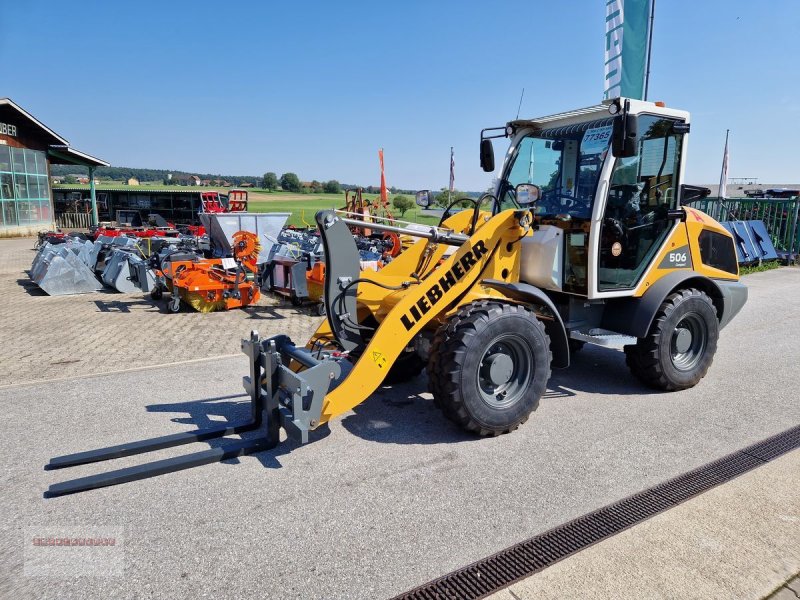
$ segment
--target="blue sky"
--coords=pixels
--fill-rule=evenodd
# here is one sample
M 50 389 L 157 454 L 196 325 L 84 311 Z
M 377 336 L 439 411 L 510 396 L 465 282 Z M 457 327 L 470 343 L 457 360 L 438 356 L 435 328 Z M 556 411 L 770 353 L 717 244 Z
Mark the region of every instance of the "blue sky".
M 233 174 L 295 171 L 303 180 L 337 180 L 365 185 L 379 183 L 377 149 L 384 146 L 388 184 L 406 188 L 439 188 L 447 185 L 450 145 L 456 149 L 456 187 L 463 190 L 485 190 L 492 178 L 478 168 L 479 129 L 502 124 L 515 116 L 521 89 L 526 88 L 521 116 L 533 117 L 594 104 L 603 96 L 604 0 L 541 1 L 263 2 L 150 1 L 69 3 L 44 0 L 33 2 L 0 2 L 0 58 L 4 66 L 0 96 L 9 96 L 75 145 L 116 165 Z M 788 183 L 800 181 L 796 148 L 800 132 L 800 55 L 794 33 L 800 29 L 800 1 L 772 0 L 766 4 L 742 0 L 658 0 L 649 98 L 692 112 L 693 120 L 687 177 L 693 183 L 715 183 L 718 179 L 726 127 L 731 129 L 730 177 L 758 177 L 763 182 Z

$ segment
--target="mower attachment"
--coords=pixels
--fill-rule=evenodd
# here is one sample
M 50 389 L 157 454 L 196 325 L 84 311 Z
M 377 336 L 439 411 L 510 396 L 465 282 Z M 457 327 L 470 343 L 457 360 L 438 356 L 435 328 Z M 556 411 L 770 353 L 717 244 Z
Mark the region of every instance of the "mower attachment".
M 54 484 L 45 493 L 45 497 L 54 497 L 119 484 L 225 460 L 273 448 L 279 443 L 279 430 L 282 425 L 288 436 L 302 443 L 308 442 L 308 432 L 319 424 L 324 395 L 341 373 L 340 361 L 334 358 L 316 359 L 305 349 L 296 348 L 287 337 L 282 335 L 263 339 L 253 330 L 249 340 L 242 340 L 242 349 L 249 359 L 250 375 L 244 378 L 244 386 L 251 399 L 251 417 L 249 421 L 225 427 L 202 429 L 159 437 L 54 458 L 45 466 L 46 470 L 63 468 L 139 454 L 190 443 L 221 438 L 264 428 L 259 437 L 238 441 L 223 448 L 213 448 L 198 452 Z M 304 366 L 302 374 L 294 372 L 291 368 L 295 363 Z

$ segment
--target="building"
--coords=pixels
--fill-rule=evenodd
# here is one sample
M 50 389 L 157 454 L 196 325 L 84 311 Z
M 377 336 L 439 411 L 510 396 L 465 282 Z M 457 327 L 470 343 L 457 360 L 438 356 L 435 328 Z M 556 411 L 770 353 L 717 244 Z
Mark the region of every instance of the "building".
M 28 235 L 53 227 L 54 219 L 53 202 L 50 183 L 50 164 L 68 164 L 89 167 L 89 181 L 93 183 L 93 169 L 98 166 L 108 166 L 108 163 L 70 147 L 69 142 L 39 121 L 8 98 L 0 98 L 0 237 Z M 90 185 L 92 196 L 95 185 Z
M 137 211 L 144 219 L 149 214 L 158 214 L 174 224 L 199 224 L 198 213 L 201 205 L 200 190 L 183 189 L 173 185 L 161 187 L 151 186 L 126 186 L 119 185 L 101 185 L 96 191 L 96 204 L 100 223 L 118 221 L 118 211 Z M 54 217 L 58 226 L 65 227 L 88 227 L 88 222 L 80 218 L 81 213 L 85 214 L 90 202 L 89 197 L 89 186 L 66 185 L 54 185 L 52 191 L 53 195 Z

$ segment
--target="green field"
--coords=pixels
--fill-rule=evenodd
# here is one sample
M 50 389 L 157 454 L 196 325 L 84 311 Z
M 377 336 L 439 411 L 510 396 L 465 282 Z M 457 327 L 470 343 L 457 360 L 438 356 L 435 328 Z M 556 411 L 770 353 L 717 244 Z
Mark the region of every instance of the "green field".
M 345 194 L 297 194 L 286 192 L 271 192 L 264 193 L 249 191 L 249 210 L 255 212 L 288 212 L 293 213 L 287 224 L 300 227 L 314 224 L 314 216 L 317 211 L 325 209 L 338 209 L 345 206 Z M 438 218 L 419 214 L 416 206 L 406 212 L 401 220 L 429 225 L 438 225 Z M 373 199 L 378 195 L 372 194 L 364 194 L 365 198 Z M 393 209 L 394 218 L 399 218 L 399 213 Z

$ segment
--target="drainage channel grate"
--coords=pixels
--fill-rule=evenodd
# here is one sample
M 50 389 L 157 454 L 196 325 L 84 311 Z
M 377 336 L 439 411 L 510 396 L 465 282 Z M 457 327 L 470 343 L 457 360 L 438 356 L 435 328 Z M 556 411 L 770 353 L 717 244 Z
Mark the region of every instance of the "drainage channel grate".
M 480 599 L 535 573 L 575 553 L 712 488 L 728 481 L 790 451 L 800 447 L 800 425 L 651 488 L 582 516 L 398 596 L 394 600 Z

